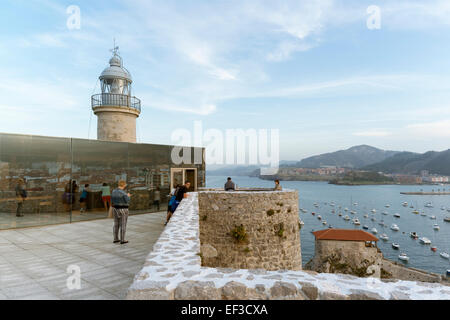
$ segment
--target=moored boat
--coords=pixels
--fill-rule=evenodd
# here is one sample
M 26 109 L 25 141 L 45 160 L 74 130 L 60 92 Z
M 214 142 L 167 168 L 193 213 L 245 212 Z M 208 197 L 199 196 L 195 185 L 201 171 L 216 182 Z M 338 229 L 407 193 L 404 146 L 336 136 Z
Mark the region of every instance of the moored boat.
M 399 213 L 395 213 L 393 216 L 397 218 L 400 218 L 401 217 Z
M 391 228 L 391 230 L 395 231 L 399 231 L 399 227 L 395 224 L 392 224 L 390 228 Z
M 407 253 L 401 253 L 398 257 L 400 260 L 405 261 L 409 261 L 409 257 L 405 254 Z
M 419 241 L 424 244 L 431 244 L 431 240 L 429 240 L 429 239 L 425 237 L 421 237 L 420 239 L 419 237 Z
M 433 227 L 434 230 L 440 230 L 440 228 L 438 224 L 434 224 Z
M 394 249 L 398 250 L 400 247 L 401 246 L 397 243 L 392 243 L 392 245 L 393 249 Z
M 437 247 L 433 246 L 429 249 L 431 249 L 431 251 L 436 252 L 437 251 Z
M 354 218 L 356 219 L 353 219 L 353 223 L 356 225 L 360 225 L 360 222 L 358 218 Z
M 449 254 L 445 252 L 441 252 L 440 255 L 441 257 L 446 259 L 450 259 L 450 255 Z
M 373 234 L 377 234 L 377 232 L 378 232 L 376 228 L 372 228 L 371 231 Z
M 347 214 L 344 218 L 344 220 L 349 221 L 350 219 L 350 218 Z
M 389 240 L 389 238 L 384 232 L 381 236 L 380 234 L 380 239 L 381 239 L 385 241 Z
M 367 230 L 370 228 L 366 225 L 365 224 L 362 228 L 366 230 Z
M 418 234 L 415 232 L 410 232 L 410 237 L 416 240 L 417 238 L 418 240 Z

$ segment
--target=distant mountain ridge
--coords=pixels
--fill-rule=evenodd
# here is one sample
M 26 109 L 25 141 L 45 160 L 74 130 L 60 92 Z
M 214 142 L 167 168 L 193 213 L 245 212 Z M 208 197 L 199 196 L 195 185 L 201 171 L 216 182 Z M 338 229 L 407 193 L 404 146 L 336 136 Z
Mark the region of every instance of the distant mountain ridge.
M 348 149 L 329 153 L 322 154 L 306 158 L 297 163 L 296 167 L 311 168 L 318 168 L 324 166 L 332 166 L 350 168 L 355 168 L 355 169 L 363 167 L 383 161 L 392 156 L 401 152 L 398 151 L 388 151 L 365 145 L 361 145 L 357 146 L 354 146 Z
M 433 174 L 450 175 L 450 149 L 441 152 L 431 151 L 422 154 L 410 152 L 404 152 L 398 153 L 380 162 L 362 167 L 363 170 L 378 171 L 386 173 L 419 174 L 422 170 L 426 170 Z

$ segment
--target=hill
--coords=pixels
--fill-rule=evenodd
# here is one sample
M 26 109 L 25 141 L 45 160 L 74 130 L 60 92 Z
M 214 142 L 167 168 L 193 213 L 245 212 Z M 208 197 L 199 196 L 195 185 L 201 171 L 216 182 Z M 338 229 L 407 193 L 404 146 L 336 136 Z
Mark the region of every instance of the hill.
M 427 170 L 432 174 L 450 175 L 450 149 L 440 152 L 430 151 L 422 154 L 409 152 L 404 152 L 398 153 L 380 162 L 362 167 L 363 170 L 367 170 L 388 173 L 419 174 L 421 170 Z
M 322 166 L 333 166 L 351 168 L 359 168 L 379 162 L 383 161 L 388 158 L 400 152 L 397 151 L 388 151 L 365 145 L 358 146 L 355 146 L 348 149 L 319 155 L 306 158 L 297 163 L 296 167 L 311 168 L 318 168 Z

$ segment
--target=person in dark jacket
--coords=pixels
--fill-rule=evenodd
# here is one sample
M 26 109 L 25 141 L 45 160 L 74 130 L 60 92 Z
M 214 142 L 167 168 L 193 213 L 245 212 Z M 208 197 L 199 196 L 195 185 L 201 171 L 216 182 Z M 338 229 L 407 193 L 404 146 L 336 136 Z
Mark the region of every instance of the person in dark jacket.
M 124 191 L 127 185 L 125 181 L 121 180 L 118 184 L 118 188 L 114 190 L 111 195 L 111 200 L 113 209 L 114 221 L 113 236 L 114 234 L 114 244 L 119 242 L 122 244 L 129 243 L 125 239 L 126 226 L 129 213 L 129 205 L 131 194 Z M 119 235 L 119 230 L 120 232 L 120 238 Z
M 23 217 L 22 210 L 24 202 L 27 197 L 27 193 L 25 185 L 25 181 L 23 179 L 19 179 L 15 189 L 15 191 L 17 199 L 17 205 L 16 216 L 19 217 Z
M 225 191 L 230 191 L 230 190 L 234 191 L 235 189 L 235 185 L 230 176 L 229 178 L 228 176 L 227 181 L 224 186 Z

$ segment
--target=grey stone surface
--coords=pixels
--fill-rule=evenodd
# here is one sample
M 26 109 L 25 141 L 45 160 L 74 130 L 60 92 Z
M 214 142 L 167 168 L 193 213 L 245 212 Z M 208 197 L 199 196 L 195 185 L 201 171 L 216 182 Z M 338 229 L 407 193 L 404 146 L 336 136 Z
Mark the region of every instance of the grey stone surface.
M 222 289 L 222 299 L 225 300 L 243 300 L 247 299 L 248 294 L 246 285 L 238 282 L 232 281 L 226 284 Z
M 196 281 L 189 280 L 180 283 L 175 290 L 174 295 L 174 300 L 217 300 L 221 299 L 221 293 L 219 289 L 215 287 L 214 282 Z
M 357 289 L 350 289 L 351 294 L 349 296 L 350 300 L 383 300 L 385 299 L 378 294 L 377 293 L 365 290 Z
M 304 298 L 302 294 L 300 294 L 295 285 L 290 283 L 279 281 L 278 281 L 271 287 L 270 291 L 271 299 L 278 299 L 276 300 L 283 299 L 281 300 L 287 299 L 304 300 Z
M 392 293 L 391 291 L 390 298 L 388 299 L 393 300 L 411 300 L 410 295 L 400 291 L 393 291 Z
M 70 224 L 46 226 L 29 229 L 0 230 L 0 299 L 52 299 L 56 300 L 103 299 L 124 299 L 128 288 L 133 282 L 135 276 L 143 265 L 149 249 L 155 243 L 164 227 L 165 212 L 130 216 L 128 220 L 128 238 L 130 242 L 125 245 L 112 244 L 112 228 L 113 220 L 109 219 L 87 221 Z M 68 277 L 67 268 L 71 264 L 79 266 L 81 270 L 81 290 L 68 290 L 66 283 Z
M 299 284 L 301 285 L 301 290 L 309 300 L 316 300 L 318 297 L 318 288 L 314 285 L 310 283 L 306 282 L 301 282 L 300 280 Z
M 349 296 L 344 294 L 334 293 L 336 292 L 322 291 L 324 292 L 319 292 L 319 299 L 322 300 L 349 300 Z

